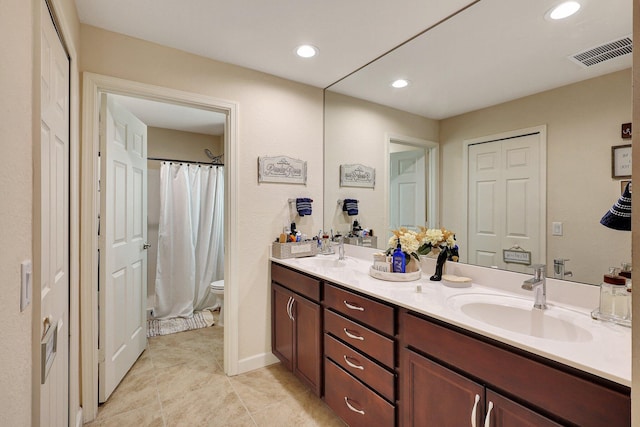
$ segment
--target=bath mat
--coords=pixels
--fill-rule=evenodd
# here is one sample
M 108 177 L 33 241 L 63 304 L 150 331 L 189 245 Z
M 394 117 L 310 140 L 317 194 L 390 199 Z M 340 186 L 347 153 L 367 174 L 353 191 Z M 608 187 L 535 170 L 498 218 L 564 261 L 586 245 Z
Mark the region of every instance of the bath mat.
M 191 318 L 184 318 L 180 317 L 169 319 L 149 319 L 147 322 L 147 337 L 152 337 L 164 335 L 212 326 L 214 324 L 214 320 L 212 312 L 204 309 L 203 311 L 195 312 Z

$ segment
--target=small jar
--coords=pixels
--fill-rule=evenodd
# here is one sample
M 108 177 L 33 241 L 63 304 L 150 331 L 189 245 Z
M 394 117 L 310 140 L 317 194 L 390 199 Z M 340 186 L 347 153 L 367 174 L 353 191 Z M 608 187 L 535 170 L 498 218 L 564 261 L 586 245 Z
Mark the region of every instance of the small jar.
M 630 294 L 627 290 L 626 281 L 624 277 L 620 276 L 615 272 L 605 275 L 600 288 L 600 300 L 599 311 L 601 316 L 606 319 L 615 320 L 628 320 L 630 316 L 629 304 Z

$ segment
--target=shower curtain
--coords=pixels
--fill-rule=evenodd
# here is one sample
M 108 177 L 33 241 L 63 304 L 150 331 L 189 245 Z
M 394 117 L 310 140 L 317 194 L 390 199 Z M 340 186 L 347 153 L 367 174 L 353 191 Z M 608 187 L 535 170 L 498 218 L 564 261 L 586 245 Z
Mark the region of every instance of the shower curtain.
M 176 317 L 191 317 L 194 311 L 202 308 L 207 296 L 209 284 L 213 281 L 222 279 L 224 271 L 223 222 L 224 180 L 224 167 L 218 167 L 171 163 L 162 163 L 160 174 L 160 211 L 157 266 L 155 287 L 156 295 L 154 317 L 160 319 Z

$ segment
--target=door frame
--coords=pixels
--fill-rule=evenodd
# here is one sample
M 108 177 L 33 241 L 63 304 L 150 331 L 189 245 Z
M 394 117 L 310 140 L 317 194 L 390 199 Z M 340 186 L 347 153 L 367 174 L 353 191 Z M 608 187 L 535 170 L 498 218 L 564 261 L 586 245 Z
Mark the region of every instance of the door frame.
M 489 142 L 497 140 L 514 138 L 537 133 L 540 135 L 540 165 L 539 163 L 540 179 L 539 183 L 540 194 L 544 194 L 544 198 L 541 199 L 539 205 L 539 217 L 541 221 L 538 238 L 540 242 L 544 242 L 541 246 L 541 255 L 540 259 L 546 261 L 546 202 L 547 198 L 546 185 L 547 176 L 546 172 L 547 166 L 547 125 L 540 125 L 532 127 L 525 128 L 469 139 L 463 140 L 463 211 L 462 238 L 458 239 L 463 250 L 461 262 L 468 262 L 468 232 L 469 228 L 468 223 L 469 199 L 468 176 L 469 158 L 468 153 L 470 145 Z
M 391 171 L 390 162 L 391 144 L 393 143 L 414 146 L 417 148 L 423 148 L 428 158 L 426 165 L 428 169 L 425 175 L 427 179 L 426 187 L 427 193 L 426 197 L 427 205 L 426 215 L 428 228 L 433 228 L 438 226 L 439 222 L 439 208 L 438 204 L 439 200 L 439 143 L 423 139 L 392 133 L 385 133 L 385 153 L 384 176 L 386 177 L 383 183 L 384 189 L 384 204 L 388 207 L 390 203 L 390 185 L 389 180 Z M 389 209 L 386 209 L 384 216 L 385 230 L 390 229 L 390 214 Z
M 98 298 L 97 294 L 98 276 L 98 264 L 97 253 L 98 247 L 97 220 L 99 212 L 98 170 L 100 93 L 110 93 L 143 98 L 223 113 L 227 116 L 224 142 L 225 158 L 225 256 L 224 365 L 224 372 L 228 375 L 238 374 L 238 323 L 237 319 L 239 296 L 236 282 L 238 274 L 238 227 L 237 223 L 238 201 L 238 103 L 198 94 L 87 72 L 83 72 L 82 133 L 83 140 L 82 161 L 81 221 L 80 226 L 81 234 L 80 253 L 82 269 L 80 273 L 82 286 L 80 294 L 82 331 L 81 343 L 82 357 L 82 396 L 85 423 L 96 418 L 98 405 Z

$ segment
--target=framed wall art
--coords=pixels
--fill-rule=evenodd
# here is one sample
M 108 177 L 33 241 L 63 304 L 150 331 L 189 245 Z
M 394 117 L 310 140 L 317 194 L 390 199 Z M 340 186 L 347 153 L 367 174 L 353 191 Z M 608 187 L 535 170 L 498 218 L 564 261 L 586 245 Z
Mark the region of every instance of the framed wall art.
M 632 170 L 632 145 L 627 143 L 626 145 L 612 146 L 612 178 L 631 178 Z
M 340 166 L 340 187 L 356 187 L 375 188 L 375 168 L 370 167 L 360 164 L 344 164 Z
M 282 183 L 299 184 L 306 185 L 307 175 L 307 162 L 302 160 L 296 159 L 286 156 L 279 156 L 269 157 L 265 156 L 263 157 L 258 157 L 258 182 Z

